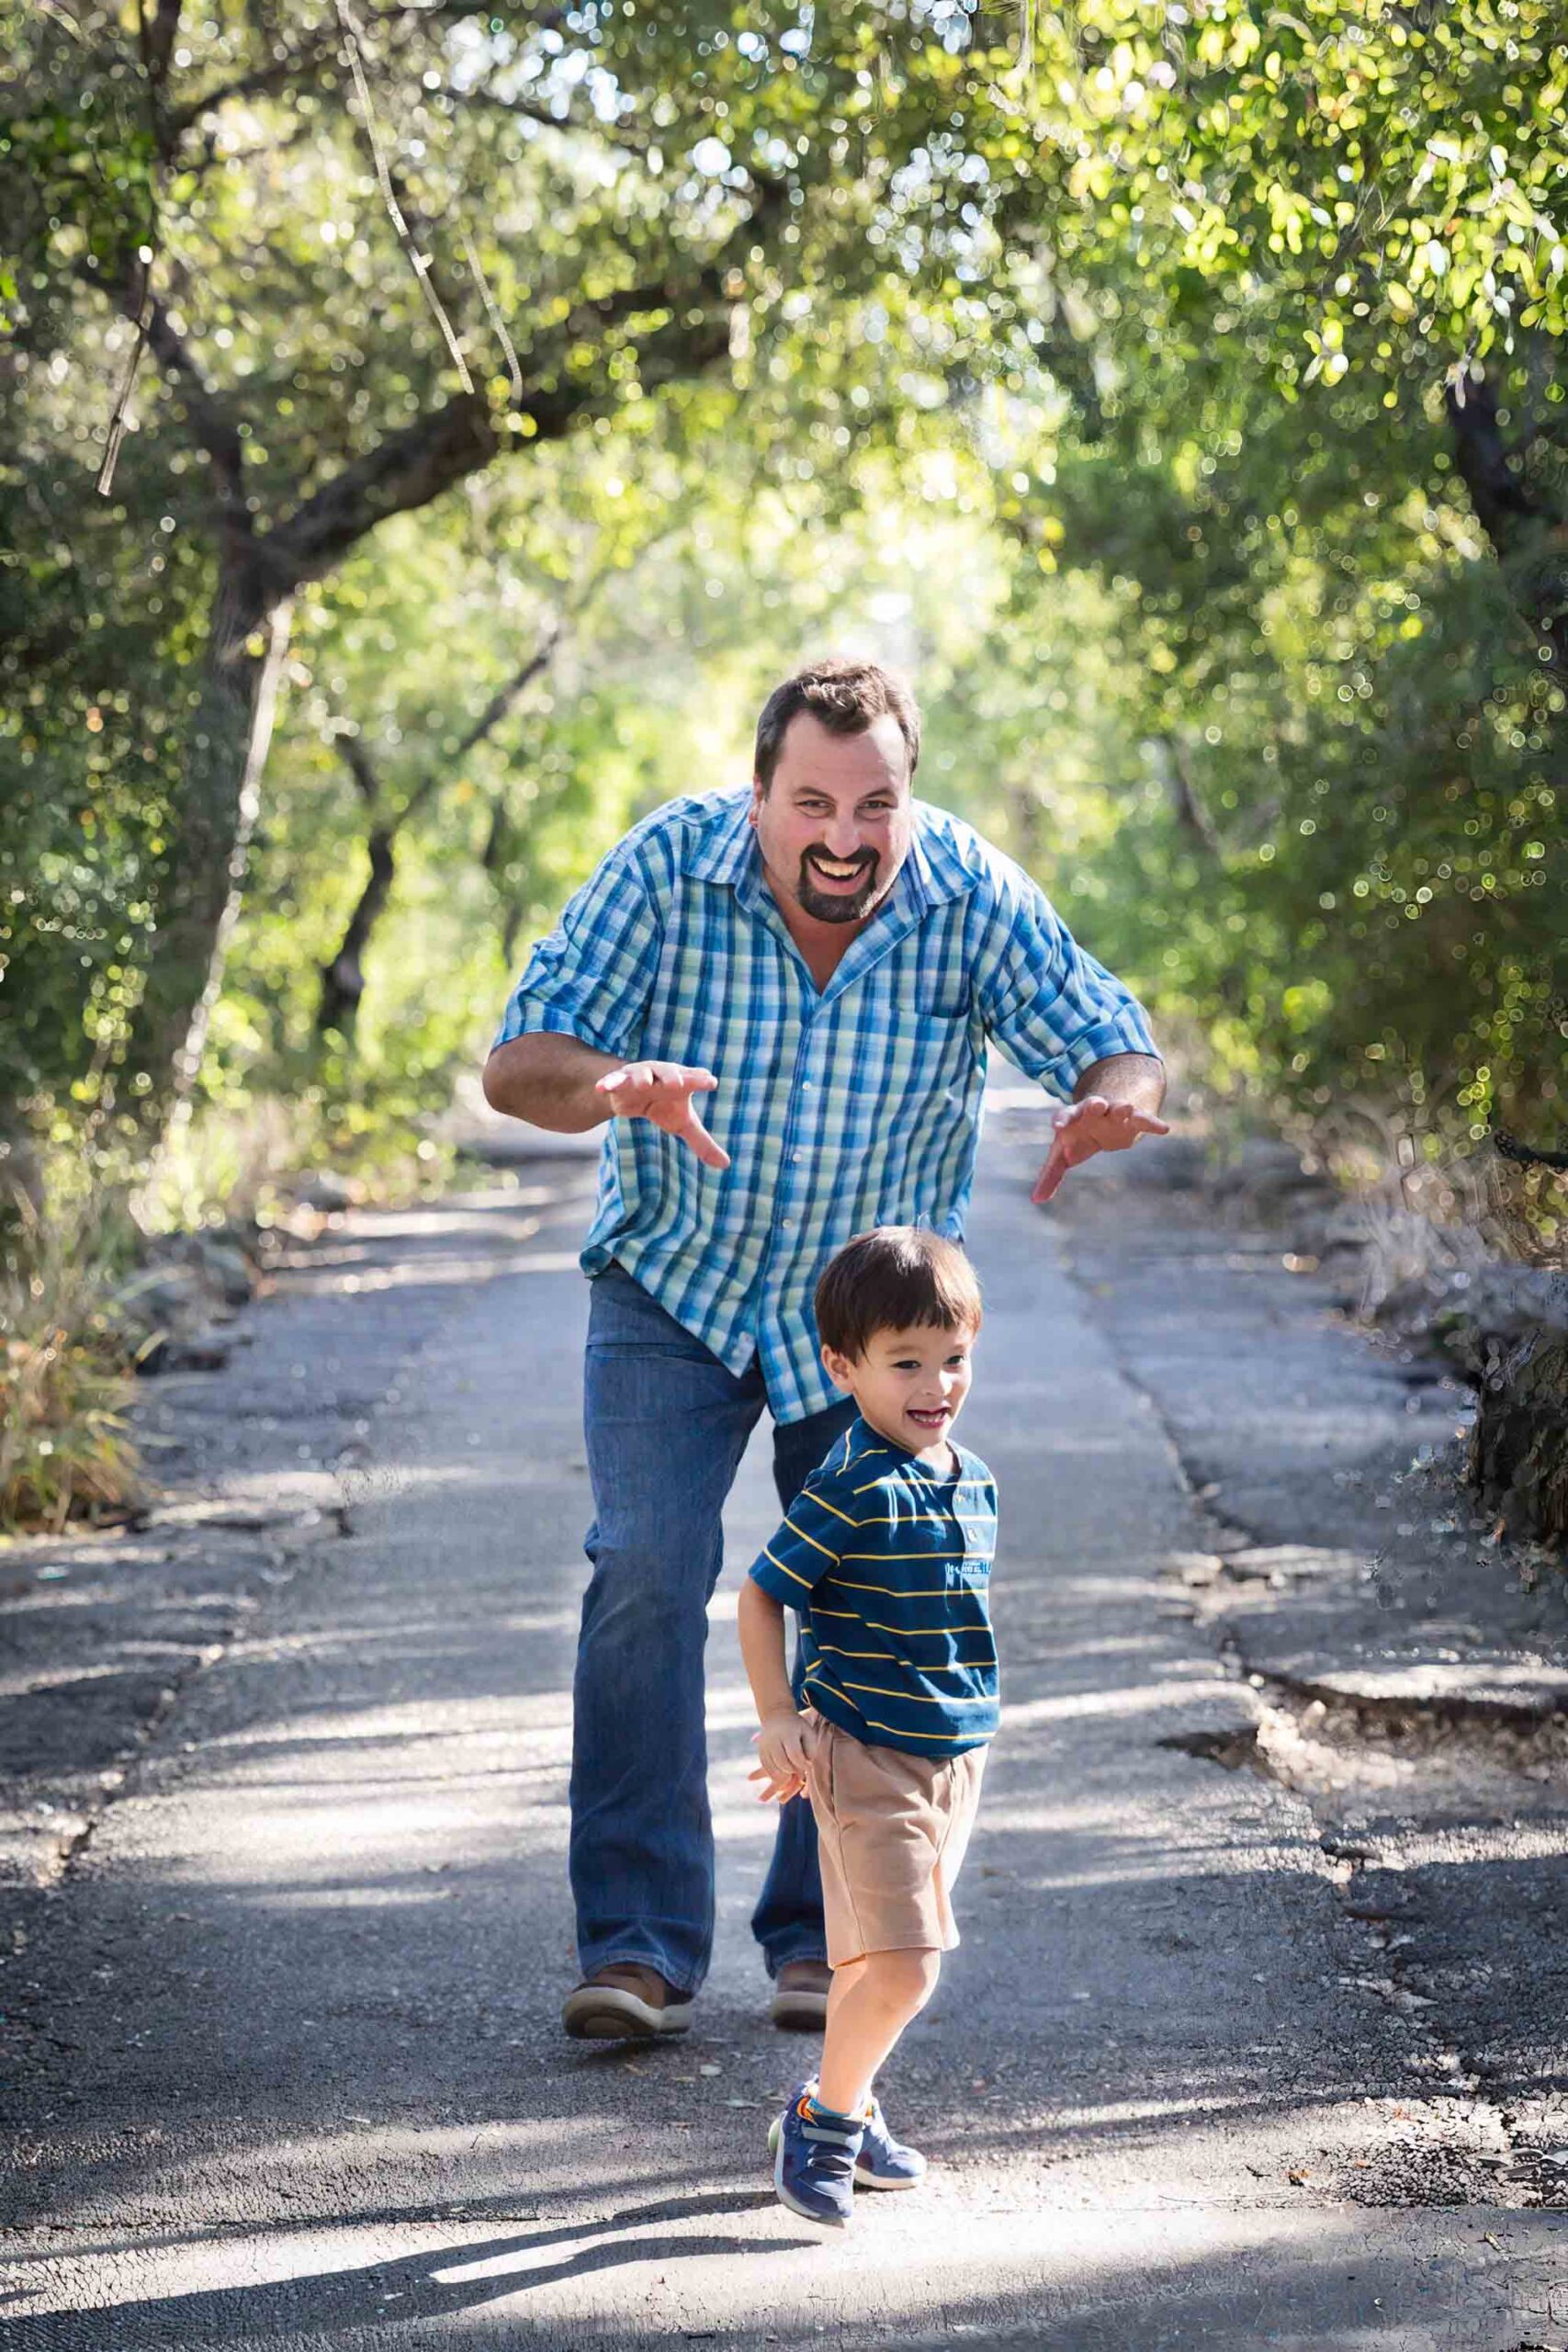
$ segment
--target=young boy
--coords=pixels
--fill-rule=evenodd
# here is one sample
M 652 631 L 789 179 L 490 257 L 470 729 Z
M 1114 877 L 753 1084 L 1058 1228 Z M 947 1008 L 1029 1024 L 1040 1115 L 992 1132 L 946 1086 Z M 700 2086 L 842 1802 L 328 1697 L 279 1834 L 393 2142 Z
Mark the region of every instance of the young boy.
M 973 1271 L 958 1247 L 922 1228 L 894 1227 L 860 1235 L 834 1257 L 817 1285 L 815 1306 L 824 1366 L 860 1414 L 812 1476 L 741 1589 L 739 1632 L 760 1721 L 758 1781 L 764 1802 L 808 1793 L 818 1831 L 829 1960 L 833 1970 L 819 2078 L 801 2086 L 770 2135 L 779 2198 L 795 2214 L 837 2228 L 850 2220 L 853 2186 L 908 2188 L 924 2174 L 924 2158 L 891 2139 L 873 2088 L 877 2071 L 936 1987 L 941 1954 L 959 1942 L 950 1896 L 973 1826 L 986 1747 L 998 1724 L 997 1666 L 987 1599 L 996 1536 L 996 1493 L 987 1467 L 950 1438 L 968 1390 L 982 1301 Z M 804 1710 L 797 1707 L 785 1665 L 784 1607 L 800 1613 Z

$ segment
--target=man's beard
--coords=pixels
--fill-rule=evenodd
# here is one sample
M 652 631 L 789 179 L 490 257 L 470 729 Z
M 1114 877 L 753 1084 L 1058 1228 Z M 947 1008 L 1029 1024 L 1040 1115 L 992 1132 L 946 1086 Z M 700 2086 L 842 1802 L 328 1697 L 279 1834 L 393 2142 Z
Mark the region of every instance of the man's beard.
M 803 910 L 812 918 L 831 923 L 844 923 L 860 921 L 872 911 L 877 901 L 880 860 L 873 854 L 866 866 L 862 886 L 852 891 L 830 894 L 820 890 L 812 877 L 809 851 L 802 854 L 796 897 Z

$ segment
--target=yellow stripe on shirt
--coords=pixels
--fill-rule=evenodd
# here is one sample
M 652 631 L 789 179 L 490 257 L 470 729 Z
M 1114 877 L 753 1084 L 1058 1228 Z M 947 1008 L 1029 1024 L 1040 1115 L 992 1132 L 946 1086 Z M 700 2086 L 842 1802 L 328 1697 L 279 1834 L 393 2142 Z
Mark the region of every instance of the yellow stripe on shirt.
M 838 1555 L 842 1561 L 895 1561 L 921 1560 L 932 1562 L 947 1560 L 963 1560 L 972 1555 L 964 1552 L 938 1553 L 925 1550 L 896 1554 L 883 1549 L 863 1553 L 853 1552 Z
M 994 1708 L 996 1702 L 993 1694 L 981 1694 L 965 1697 L 950 1697 L 935 1696 L 850 1682 L 846 1679 L 842 1687 L 846 1690 L 859 1690 L 868 1695 L 890 1696 L 907 1702 L 924 1703 L 941 1706 L 973 1704 Z
M 836 1561 L 840 1556 L 829 1548 L 796 1527 L 787 1515 L 784 1525 L 800 1540 L 807 1542 L 830 1560 Z
M 839 1518 L 846 1524 L 852 1526 L 858 1526 L 863 1523 L 853 1520 L 828 1501 L 820 1494 L 811 1493 L 807 1498 L 821 1509 Z
M 812 1589 L 811 1582 L 776 1558 L 769 1547 L 764 1546 L 764 1555 L 773 1566 L 808 1591 Z
M 877 1719 L 862 1717 L 868 1728 L 878 1728 L 889 1733 L 897 1743 L 910 1738 L 951 1743 L 953 1736 L 952 1731 L 944 1733 L 924 1733 L 910 1727 L 889 1725 Z
M 905 1586 L 883 1584 L 847 1579 L 836 1575 L 831 1580 L 833 1589 L 860 1589 L 890 1594 L 911 1599 L 930 1599 L 948 1596 L 956 1590 L 971 1589 L 966 1586 L 953 1588 L 947 1585 L 912 1589 Z
M 942 1672 L 956 1673 L 971 1673 L 976 1669 L 988 1668 L 996 1664 L 994 1655 L 972 1661 L 955 1661 L 945 1664 L 923 1667 L 914 1669 L 923 1676 Z M 852 1658 L 875 1658 L 891 1663 L 897 1662 L 885 1650 L 862 1651 L 847 1649 L 819 1640 L 816 1646 L 819 1652 Z M 845 1688 L 868 1688 L 846 1683 Z M 910 1698 L 920 1695 L 910 1692 Z

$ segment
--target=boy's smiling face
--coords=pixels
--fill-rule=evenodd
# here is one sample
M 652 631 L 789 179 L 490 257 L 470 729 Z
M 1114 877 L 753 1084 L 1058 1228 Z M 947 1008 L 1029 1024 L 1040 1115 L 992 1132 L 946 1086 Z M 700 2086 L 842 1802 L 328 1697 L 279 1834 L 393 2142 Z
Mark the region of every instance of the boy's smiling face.
M 839 1389 L 853 1396 L 866 1423 L 908 1451 L 941 1462 L 945 1456 L 945 1442 L 970 1388 L 976 1329 L 919 1325 L 900 1330 L 884 1329 L 873 1333 L 860 1357 L 852 1360 L 824 1345 L 822 1351 L 824 1365 Z

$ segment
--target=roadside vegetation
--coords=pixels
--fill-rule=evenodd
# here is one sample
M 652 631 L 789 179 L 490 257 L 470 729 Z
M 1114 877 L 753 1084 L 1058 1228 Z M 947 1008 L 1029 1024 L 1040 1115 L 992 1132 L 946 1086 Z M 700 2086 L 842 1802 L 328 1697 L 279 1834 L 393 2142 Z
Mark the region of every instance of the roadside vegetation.
M 112 1238 L 94 1231 L 78 1206 L 59 1208 L 49 1225 L 30 1212 L 20 1214 L 0 1277 L 0 1533 L 60 1531 L 69 1520 L 121 1520 L 141 1501 L 143 1490 L 140 1463 L 124 1418 L 132 1394 L 136 1343 L 115 1322 L 110 1303 L 118 1254 Z

